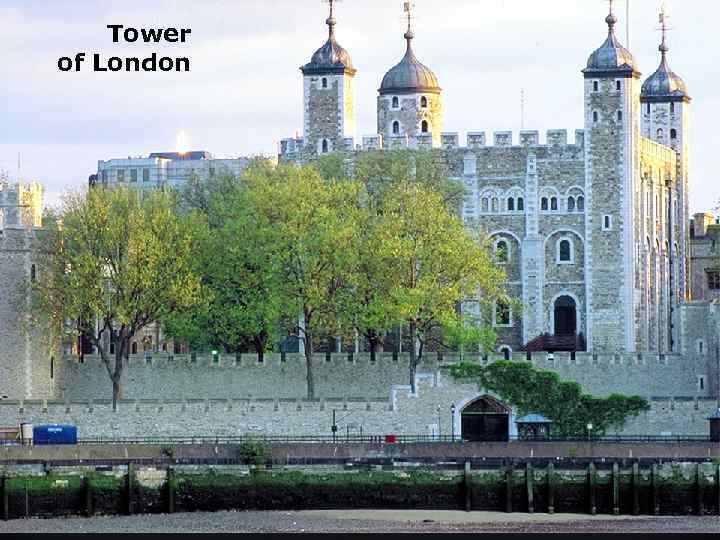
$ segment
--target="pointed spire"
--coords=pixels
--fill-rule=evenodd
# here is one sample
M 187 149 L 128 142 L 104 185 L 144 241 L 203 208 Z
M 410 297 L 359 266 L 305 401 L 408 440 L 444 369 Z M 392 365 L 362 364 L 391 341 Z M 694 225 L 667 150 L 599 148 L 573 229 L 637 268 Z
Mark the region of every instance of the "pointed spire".
M 608 25 L 609 29 L 609 34 L 614 34 L 614 26 L 617 24 L 618 20 L 614 13 L 613 7 L 614 3 L 614 0 L 609 0 L 609 14 L 605 20 Z
M 412 3 L 409 1 L 404 1 L 404 10 L 406 14 L 407 18 L 407 30 L 404 36 L 407 42 L 407 53 L 412 55 L 412 41 L 415 37 L 412 28 Z
M 662 55 L 663 63 L 666 59 L 666 55 L 669 50 L 669 46 L 667 44 L 667 33 L 668 31 L 667 20 L 669 16 L 667 12 L 666 5 L 663 1 L 659 17 L 659 21 L 661 25 L 662 39 L 659 49 Z
M 329 28 L 329 39 L 334 41 L 335 34 L 334 30 L 337 23 L 336 19 L 334 17 L 334 2 L 338 0 L 327 0 L 329 4 L 329 16 L 326 22 Z

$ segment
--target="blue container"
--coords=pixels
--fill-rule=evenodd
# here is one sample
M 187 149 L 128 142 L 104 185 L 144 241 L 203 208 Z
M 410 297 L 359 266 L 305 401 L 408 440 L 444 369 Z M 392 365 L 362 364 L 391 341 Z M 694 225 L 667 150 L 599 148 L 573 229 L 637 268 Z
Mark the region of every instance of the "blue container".
M 67 425 L 51 424 L 53 425 L 40 425 L 33 428 L 33 440 L 34 445 L 73 445 L 77 444 L 77 426 Z

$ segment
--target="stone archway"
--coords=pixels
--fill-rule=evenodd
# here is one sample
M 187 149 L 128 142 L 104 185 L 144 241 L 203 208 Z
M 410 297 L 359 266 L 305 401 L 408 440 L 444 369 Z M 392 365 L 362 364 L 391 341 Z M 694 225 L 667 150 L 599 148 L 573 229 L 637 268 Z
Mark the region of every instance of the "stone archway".
M 561 296 L 555 300 L 554 309 L 554 334 L 557 336 L 562 336 L 577 335 L 578 330 L 577 317 L 577 303 L 571 296 Z
M 461 434 L 462 440 L 471 441 L 496 442 L 508 441 L 510 434 L 510 421 L 511 409 L 492 396 L 486 395 L 472 401 L 461 410 Z

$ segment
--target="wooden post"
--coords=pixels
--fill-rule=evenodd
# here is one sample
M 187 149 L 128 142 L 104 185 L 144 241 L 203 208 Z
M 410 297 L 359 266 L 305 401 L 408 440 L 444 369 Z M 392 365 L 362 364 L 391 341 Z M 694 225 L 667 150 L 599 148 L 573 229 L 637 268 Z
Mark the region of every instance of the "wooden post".
M 640 512 L 639 501 L 639 485 L 640 479 L 639 468 L 639 464 L 635 462 L 632 468 L 632 481 L 633 503 L 633 509 L 632 511 L 634 516 L 638 516 Z
M 547 470 L 547 488 L 548 510 L 548 514 L 554 514 L 555 509 L 554 508 L 555 489 L 554 480 L 554 466 L 552 462 L 549 462 Z
M 595 466 L 593 462 L 591 462 L 588 467 L 588 473 L 587 471 L 588 481 L 589 505 L 589 513 L 592 515 L 596 515 L 597 511 L 596 502 L 596 482 Z
M 525 474 L 527 499 L 528 513 L 533 514 L 534 512 L 533 482 L 534 478 L 534 474 L 532 464 L 528 462 L 526 465 L 526 476 Z
M 0 486 L 2 493 L 2 516 L 4 521 L 9 520 L 9 482 L 8 478 L 3 476 L 0 480 Z
M 653 513 L 656 517 L 660 515 L 659 483 L 658 464 L 653 464 L 652 467 L 651 477 L 652 495 Z
M 85 505 L 85 515 L 90 518 L 93 514 L 93 494 L 91 482 L 91 478 L 89 476 L 85 476 L 83 480 L 84 485 Z
M 716 503 L 717 503 L 716 507 L 717 515 L 720 516 L 720 462 L 717 466 L 715 478 L 716 498 Z
M 466 512 L 470 512 L 472 509 L 472 495 L 471 472 L 471 465 L 470 461 L 465 461 L 464 468 L 464 487 L 465 509 Z
M 506 513 L 513 513 L 512 499 L 513 479 L 513 466 L 510 464 L 506 470 L 505 486 L 506 502 Z
M 696 507 L 698 515 L 704 515 L 704 480 L 702 472 L 702 466 L 699 462 L 696 465 L 696 493 L 697 503 Z
M 620 476 L 619 465 L 614 461 L 612 469 L 612 493 L 613 515 L 620 515 Z
M 168 466 L 166 474 L 167 500 L 168 507 L 167 509 L 168 513 L 174 513 L 175 509 L 175 500 L 173 476 L 173 469 Z
M 127 480 L 126 484 L 127 490 L 127 514 L 132 516 L 133 512 L 133 494 L 134 490 L 133 481 L 134 470 L 133 464 L 129 461 L 127 468 Z
M 24 514 L 27 520 L 30 516 L 30 512 L 29 493 L 29 479 L 26 477 L 24 485 Z

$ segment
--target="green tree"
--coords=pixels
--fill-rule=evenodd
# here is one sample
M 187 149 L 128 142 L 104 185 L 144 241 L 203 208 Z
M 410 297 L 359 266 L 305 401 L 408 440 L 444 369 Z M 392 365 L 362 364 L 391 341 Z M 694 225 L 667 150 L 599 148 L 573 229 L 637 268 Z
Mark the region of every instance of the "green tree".
M 246 192 L 247 226 L 263 240 L 255 245 L 255 249 L 269 251 L 263 260 L 274 260 L 273 268 L 278 273 L 274 281 L 282 326 L 302 342 L 306 358 L 308 398 L 314 398 L 315 392 L 312 357 L 317 336 L 323 331 L 340 336 L 349 334 L 352 330 L 352 317 L 347 308 L 352 288 L 352 278 L 356 266 L 359 247 L 358 225 L 362 218 L 361 198 L 362 188 L 359 183 L 346 180 L 324 180 L 313 167 L 280 166 L 255 168 L 245 175 Z
M 377 288 L 377 293 L 362 307 L 361 324 L 368 328 L 388 328 L 389 324 L 404 324 L 410 330 L 410 383 L 414 391 L 416 369 L 421 360 L 426 343 L 435 336 L 445 333 L 453 336 L 455 340 L 484 342 L 495 339 L 484 315 L 496 301 L 508 301 L 504 288 L 505 275 L 502 269 L 493 262 L 487 239 L 468 230 L 460 219 L 448 211 L 440 193 L 417 183 L 398 182 L 387 191 L 378 210 L 372 233 L 368 235 L 363 258 L 372 257 L 373 264 L 365 289 Z M 460 315 L 460 304 L 476 316 Z
M 193 271 L 192 259 L 195 252 L 196 231 L 202 222 L 198 216 L 178 217 L 173 196 L 159 191 L 148 192 L 141 200 L 136 190 L 124 188 L 111 190 L 95 188 L 86 193 L 67 194 L 56 220 L 48 220 L 39 255 L 41 270 L 31 292 L 33 311 L 39 321 L 43 321 L 58 333 L 66 330 L 65 321 L 75 321 L 70 333 L 86 336 L 98 350 L 113 386 L 113 410 L 121 396 L 124 366 L 123 359 L 127 354 L 132 336 L 147 326 L 161 320 L 170 314 L 190 308 L 199 301 L 200 283 Z
M 595 397 L 584 393 L 581 385 L 575 382 L 562 380 L 557 373 L 536 368 L 528 362 L 497 361 L 485 367 L 477 364 L 463 363 L 448 367 L 452 375 L 458 379 L 475 381 L 483 391 L 490 391 L 495 393 L 503 400 L 516 407 L 521 415 L 536 413 L 544 415 L 553 421 L 553 433 L 562 436 L 585 436 L 587 422 L 593 423 L 593 435 L 603 435 L 612 429 L 621 429 L 629 417 L 630 418 L 650 409 L 646 400 L 638 396 L 626 396 L 614 394 L 604 398 Z

